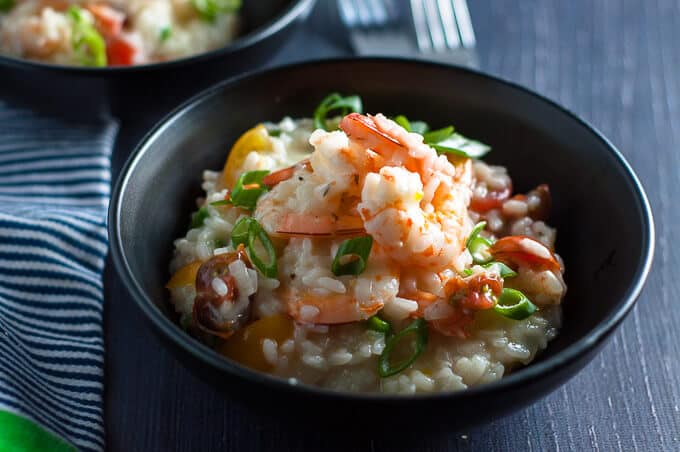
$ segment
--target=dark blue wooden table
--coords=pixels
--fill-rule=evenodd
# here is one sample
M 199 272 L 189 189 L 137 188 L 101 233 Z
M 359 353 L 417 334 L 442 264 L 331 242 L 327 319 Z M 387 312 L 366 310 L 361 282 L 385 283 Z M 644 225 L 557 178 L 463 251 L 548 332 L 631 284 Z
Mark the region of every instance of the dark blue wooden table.
M 558 451 L 563 450 L 680 451 L 680 310 L 676 306 L 680 292 L 680 206 L 680 3 L 676 0 L 470 0 L 470 8 L 477 36 L 482 69 L 525 85 L 561 103 L 595 125 L 619 147 L 640 176 L 650 198 L 657 225 L 658 242 L 653 270 L 639 303 L 603 351 L 584 371 L 551 395 L 526 409 L 463 433 L 422 437 L 416 432 L 395 431 L 393 437 L 330 437 L 301 425 L 295 430 L 253 413 L 223 397 L 182 368 L 151 334 L 109 265 L 106 276 L 106 334 L 107 344 L 106 389 L 107 440 L 110 450 L 171 451 L 228 451 L 351 450 L 389 451 L 402 449 L 431 451 L 460 450 Z M 331 0 L 322 0 L 306 29 L 271 61 L 271 65 L 297 60 L 350 54 L 339 27 L 324 13 Z M 117 148 L 116 171 L 130 146 L 124 142 Z M 355 425 L 348 418 L 347 429 L 370 433 L 370 425 Z M 451 406 L 451 416 L 466 416 Z

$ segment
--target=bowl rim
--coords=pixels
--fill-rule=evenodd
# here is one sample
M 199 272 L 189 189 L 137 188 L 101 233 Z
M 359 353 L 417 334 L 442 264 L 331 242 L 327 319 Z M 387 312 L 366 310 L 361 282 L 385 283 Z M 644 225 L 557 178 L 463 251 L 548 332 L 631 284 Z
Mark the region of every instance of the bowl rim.
M 190 98 L 165 116 L 148 132 L 135 148 L 122 168 L 113 191 L 108 216 L 108 229 L 113 261 L 120 278 L 137 305 L 156 328 L 186 352 L 211 367 L 254 383 L 261 384 L 273 390 L 289 391 L 301 396 L 310 395 L 336 401 L 365 401 L 385 403 L 397 403 L 403 401 L 459 400 L 478 395 L 509 391 L 538 378 L 553 374 L 573 364 L 603 343 L 635 305 L 651 269 L 655 245 L 655 231 L 652 211 L 646 194 L 637 176 L 619 150 L 597 129 L 563 106 L 532 90 L 512 81 L 474 69 L 432 62 L 389 57 L 354 58 L 350 57 L 312 60 L 248 72 L 222 81 Z M 559 352 L 537 363 L 526 366 L 496 381 L 458 391 L 413 394 L 407 395 L 337 391 L 288 380 L 253 370 L 235 363 L 188 335 L 162 313 L 144 291 L 132 272 L 125 256 L 120 235 L 121 199 L 136 166 L 152 141 L 197 105 L 208 100 L 221 90 L 251 79 L 311 66 L 374 63 L 419 66 L 461 73 L 505 86 L 529 96 L 557 110 L 592 134 L 595 140 L 599 140 L 620 167 L 623 175 L 631 185 L 641 210 L 641 220 L 643 227 L 642 252 L 630 284 L 617 307 L 587 334 Z
M 290 4 L 285 7 L 282 12 L 278 14 L 262 25 L 219 48 L 197 54 L 162 62 L 125 66 L 87 67 L 47 63 L 6 55 L 0 54 L 0 66 L 12 66 L 29 69 L 37 69 L 72 74 L 95 76 L 105 76 L 111 74 L 126 74 L 168 69 L 174 69 L 201 62 L 227 56 L 247 48 L 276 34 L 291 24 L 299 17 L 311 11 L 317 0 L 291 0 Z

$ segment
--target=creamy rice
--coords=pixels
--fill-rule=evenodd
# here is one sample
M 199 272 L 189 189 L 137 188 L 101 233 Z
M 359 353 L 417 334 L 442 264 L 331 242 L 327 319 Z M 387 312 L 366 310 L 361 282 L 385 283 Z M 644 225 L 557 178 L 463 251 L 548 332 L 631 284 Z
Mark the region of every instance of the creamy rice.
M 100 65 L 93 62 L 84 62 L 81 52 L 92 53 L 87 47 L 78 48 L 74 43 L 78 27 L 69 10 L 74 7 L 79 11 L 83 21 L 98 34 L 106 47 L 107 65 L 128 65 L 167 61 L 209 51 L 224 46 L 235 38 L 239 30 L 238 14 L 221 13 L 209 18 L 203 17 L 190 0 L 20 0 L 10 10 L 0 14 L 0 52 L 7 55 L 61 65 Z
M 519 264 L 516 277 L 505 280 L 505 287 L 521 290 L 538 306 L 538 311 L 521 321 L 506 318 L 490 310 L 477 312 L 463 335 L 444 335 L 430 327 L 427 348 L 407 370 L 382 379 L 377 372 L 378 357 L 385 351 L 385 334 L 367 328 L 365 322 L 326 324 L 317 320 L 323 315 L 317 301 L 303 302 L 296 312 L 298 322 L 290 319 L 287 299 L 292 292 L 316 300 L 349 296 L 365 308 L 379 298 L 393 300 L 379 313 L 397 332 L 407 326 L 420 307 L 416 301 L 399 296 L 414 270 L 397 266 L 391 259 L 370 256 L 366 270 L 358 276 L 335 276 L 330 267 L 344 237 L 314 238 L 294 237 L 286 239 L 274 239 L 278 257 L 278 276 L 272 278 L 251 270 L 257 290 L 252 299 L 251 319 L 276 319 L 276 332 L 253 344 L 243 337 L 214 342 L 217 348 L 231 358 L 289 380 L 345 391 L 376 392 L 405 394 L 458 390 L 499 379 L 516 367 L 528 364 L 557 335 L 561 317 L 560 303 L 566 289 L 560 271 L 533 268 L 527 264 Z M 203 188 L 207 194 L 197 205 L 206 209 L 207 216 L 200 226 L 189 230 L 186 236 L 177 240 L 170 270 L 174 273 L 192 263 L 206 261 L 214 255 L 233 252 L 233 246 L 229 243 L 234 224 L 248 213 L 239 208 L 209 204 L 228 197 L 228 191 L 221 186 L 222 173 L 205 170 Z M 489 209 L 469 210 L 462 227 L 468 232 L 473 224 L 484 219 L 488 223 L 486 236 L 492 239 L 513 235 L 521 235 L 537 240 L 527 242 L 528 252 L 552 254 L 556 235 L 537 212 L 547 209 L 547 196 L 542 187 L 524 196 L 508 197 Z M 319 163 L 311 174 L 300 168 L 292 178 L 281 182 L 259 202 L 255 217 L 266 225 L 267 217 L 259 216 L 260 203 L 272 203 L 263 215 L 281 216 L 281 212 L 342 211 L 341 207 L 324 200 L 324 192 L 341 189 L 350 194 L 352 187 L 342 187 L 342 174 L 346 169 L 336 162 L 329 162 L 329 173 L 324 180 L 337 180 L 326 187 L 314 183 L 324 172 Z M 342 132 L 337 132 L 336 142 L 317 144 L 313 156 L 309 141 L 315 142 L 312 121 L 286 118 L 281 123 L 265 125 L 271 133 L 271 150 L 266 153 L 252 151 L 245 156 L 239 171 L 274 170 L 291 165 L 306 157 L 318 160 L 325 157 L 323 146 L 340 146 L 347 140 Z M 470 166 L 472 207 L 492 191 L 500 192 L 512 185 L 505 168 L 490 166 L 478 160 Z M 190 284 L 177 286 L 170 282 L 171 301 L 179 315 L 190 320 L 196 291 Z M 485 268 L 472 264 L 472 257 L 466 250 L 449 269 L 450 277 L 466 268 L 469 275 L 500 273 L 500 267 Z M 419 288 L 435 295 L 442 294 L 443 276 L 428 272 L 419 272 L 416 279 Z M 239 346 L 260 356 L 254 364 L 239 353 Z M 429 307 L 425 315 L 437 318 L 436 308 Z M 206 337 L 202 331 L 188 328 L 199 337 Z

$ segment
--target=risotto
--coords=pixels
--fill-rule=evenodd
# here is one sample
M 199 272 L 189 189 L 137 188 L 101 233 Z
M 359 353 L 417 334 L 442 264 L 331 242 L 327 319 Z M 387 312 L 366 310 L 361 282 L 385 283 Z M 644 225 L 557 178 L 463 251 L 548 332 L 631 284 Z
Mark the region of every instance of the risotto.
M 233 40 L 239 29 L 237 13 L 241 0 L 0 0 L 0 53 L 21 58 L 56 64 L 100 67 L 105 66 L 123 66 L 167 61 L 209 51 L 223 46 Z
M 542 184 L 525 194 L 512 194 L 512 180 L 503 167 L 487 165 L 479 159 L 491 149 L 485 144 L 466 138 L 450 126 L 433 131 L 423 121 L 410 121 L 404 116 L 364 115 L 360 97 L 332 94 L 322 101 L 311 119 L 290 119 L 256 125 L 235 141 L 222 172 L 203 172 L 204 197 L 199 199 L 187 235 L 175 241 L 168 288 L 182 328 L 226 357 L 251 368 L 287 379 L 292 384 L 302 383 L 343 391 L 407 394 L 458 390 L 499 379 L 519 366 L 526 365 L 558 334 L 565 291 L 563 262 L 554 251 L 556 231 L 545 223 L 550 207 L 549 187 Z

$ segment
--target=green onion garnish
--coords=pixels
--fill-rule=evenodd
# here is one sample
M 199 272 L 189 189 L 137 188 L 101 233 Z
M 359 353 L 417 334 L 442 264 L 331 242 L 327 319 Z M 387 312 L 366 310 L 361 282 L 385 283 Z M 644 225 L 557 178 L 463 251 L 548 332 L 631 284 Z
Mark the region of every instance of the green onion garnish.
M 237 222 L 232 230 L 231 238 L 233 247 L 236 248 L 241 244 L 246 246 L 249 258 L 255 267 L 264 275 L 271 278 L 275 278 L 278 274 L 276 253 L 272 242 L 267 233 L 257 221 L 251 217 L 243 217 Z M 257 253 L 255 249 L 255 244 L 259 239 L 267 255 L 267 262 L 264 262 Z
M 172 33 L 172 29 L 170 26 L 166 26 L 162 28 L 161 28 L 159 36 L 160 40 L 163 42 L 167 40 L 171 37 Z
M 391 324 L 381 319 L 377 315 L 372 317 L 367 320 L 368 327 L 370 330 L 382 333 L 386 335 L 390 332 L 391 328 Z
M 272 137 L 280 137 L 282 130 L 277 128 L 275 128 L 267 131 L 269 136 Z
M 228 205 L 232 204 L 232 203 L 231 199 L 225 199 L 223 200 L 215 201 L 210 203 L 211 206 L 221 206 Z
M 241 6 L 241 0 L 192 0 L 192 4 L 194 8 L 201 16 L 205 21 L 214 22 L 218 15 L 224 13 L 232 13 L 238 10 Z
M 278 275 L 276 254 L 273 244 L 267 233 L 257 221 L 253 219 L 250 224 L 247 247 L 250 259 L 255 267 L 264 275 L 270 278 L 274 278 Z M 267 253 L 267 261 L 266 263 L 257 255 L 254 244 L 258 239 Z
M 454 131 L 454 126 L 449 126 L 444 128 L 428 132 L 423 135 L 423 141 L 426 143 L 431 143 L 433 144 L 441 142 L 447 139 L 453 135 Z
M 266 170 L 262 170 L 258 171 L 251 171 L 241 174 L 236 183 L 230 197 L 231 203 L 235 206 L 251 210 L 255 208 L 258 198 L 267 191 L 267 187 L 263 185 L 263 178 L 270 172 Z
M 190 228 L 192 229 L 201 227 L 204 223 L 205 219 L 209 217 L 209 210 L 205 207 L 201 207 L 199 210 L 192 214 L 192 216 Z
M 485 268 L 485 269 L 489 269 L 495 266 L 498 270 L 499 275 L 503 278 L 512 278 L 517 276 L 517 273 L 511 268 L 505 264 L 501 262 L 490 262 L 481 266 Z
M 92 24 L 88 22 L 82 14 L 83 10 L 73 4 L 68 10 L 68 15 L 73 23 L 72 38 L 71 42 L 73 49 L 80 61 L 84 66 L 103 67 L 107 65 L 106 47 L 104 39 L 97 31 Z
M 214 240 L 214 248 L 216 249 L 225 247 L 228 244 L 223 240 L 218 238 Z
M 415 320 L 405 328 L 387 340 L 385 347 L 379 358 L 378 365 L 378 369 L 379 375 L 383 378 L 394 375 L 402 371 L 411 365 L 423 352 L 428 342 L 428 333 L 427 324 L 424 319 L 420 318 Z M 389 361 L 395 348 L 404 338 L 411 334 L 415 334 L 414 350 L 412 354 L 400 362 L 393 364 Z
M 352 112 L 363 113 L 363 107 L 361 98 L 359 96 L 355 95 L 344 97 L 337 93 L 332 93 L 322 100 L 321 102 L 314 112 L 314 124 L 317 129 L 331 130 L 328 128 L 327 119 L 330 113 L 334 113 L 335 115 L 344 116 Z
M 466 243 L 467 248 L 471 254 L 475 264 L 482 264 L 490 262 L 492 257 L 488 249 L 493 245 L 491 241 L 479 235 L 481 231 L 485 228 L 487 222 L 482 221 L 474 227 Z
M 520 291 L 509 288 L 504 288 L 499 298 L 497 303 L 493 309 L 499 314 L 511 319 L 518 320 L 522 320 L 532 315 L 538 308 Z
M 0 0 L 0 12 L 8 12 L 14 6 L 15 2 L 14 0 Z
M 420 121 L 409 121 L 404 115 L 400 115 L 394 118 L 394 121 L 408 131 L 423 135 L 423 142 L 433 148 L 440 154 L 446 153 L 465 157 L 479 159 L 490 151 L 491 147 L 483 143 L 468 138 L 456 132 L 454 126 L 449 126 L 438 130 L 430 131 L 427 123 Z
M 417 133 L 423 135 L 429 131 L 429 126 L 426 122 L 420 121 L 411 121 L 403 115 L 399 115 L 394 118 L 394 121 L 402 127 L 409 132 Z
M 359 275 L 365 270 L 373 241 L 372 236 L 363 236 L 356 238 L 345 240 L 339 247 L 332 264 L 332 271 L 336 276 L 349 275 Z
M 237 248 L 239 244 L 247 245 L 251 222 L 256 221 L 251 217 L 243 217 L 237 221 L 232 230 L 231 239 L 233 247 Z

